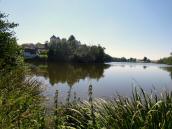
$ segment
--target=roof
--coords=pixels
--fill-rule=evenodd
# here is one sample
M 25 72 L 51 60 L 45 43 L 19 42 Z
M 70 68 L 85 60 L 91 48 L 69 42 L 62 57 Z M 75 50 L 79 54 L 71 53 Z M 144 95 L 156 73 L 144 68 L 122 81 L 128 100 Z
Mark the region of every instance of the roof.
M 53 35 L 51 38 L 55 38 L 57 37 Z

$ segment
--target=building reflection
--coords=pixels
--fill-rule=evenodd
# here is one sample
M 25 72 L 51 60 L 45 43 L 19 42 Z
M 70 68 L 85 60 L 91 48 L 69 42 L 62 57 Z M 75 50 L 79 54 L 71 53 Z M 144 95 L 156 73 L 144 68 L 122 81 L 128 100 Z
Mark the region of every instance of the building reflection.
M 49 80 L 51 84 L 52 85 L 60 83 L 66 83 L 70 86 L 72 86 L 76 83 L 80 81 L 81 79 L 85 80 L 87 78 L 95 79 L 98 80 L 103 77 L 104 70 L 110 67 L 110 65 L 106 64 L 77 64 L 61 63 L 57 63 L 40 64 L 36 63 L 38 64 L 32 64 L 32 73 L 35 75 L 40 76 L 44 76 L 45 78 L 49 78 Z

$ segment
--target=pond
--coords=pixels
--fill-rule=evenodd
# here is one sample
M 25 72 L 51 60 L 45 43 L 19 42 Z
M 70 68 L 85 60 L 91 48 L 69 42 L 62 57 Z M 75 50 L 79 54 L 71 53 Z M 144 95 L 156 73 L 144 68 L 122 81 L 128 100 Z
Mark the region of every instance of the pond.
M 63 102 L 67 100 L 71 101 L 75 98 L 82 100 L 84 99 L 88 99 L 88 90 L 90 83 L 93 87 L 93 97 L 98 98 L 113 98 L 116 93 L 125 96 L 131 96 L 132 88 L 136 86 L 141 87 L 145 90 L 149 91 L 154 88 L 158 91 L 163 91 L 161 90 L 167 89 L 172 90 L 172 66 L 168 65 L 157 64 L 147 63 L 120 63 L 112 62 L 114 63 L 100 64 L 74 64 L 56 63 L 40 64 L 36 64 L 32 65 L 33 67 L 32 71 L 33 73 L 33 77 L 42 82 L 43 86 L 43 95 L 47 97 L 49 105 L 53 103 L 56 90 L 58 90 L 59 94 L 59 100 Z

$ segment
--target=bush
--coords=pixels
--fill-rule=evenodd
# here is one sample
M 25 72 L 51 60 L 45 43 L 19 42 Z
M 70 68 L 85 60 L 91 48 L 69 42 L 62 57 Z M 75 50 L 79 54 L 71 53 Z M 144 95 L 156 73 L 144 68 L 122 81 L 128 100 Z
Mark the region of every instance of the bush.
M 24 68 L 19 68 L 14 70 L 13 70 L 9 73 L 2 76 L 1 75 L 0 82 L 0 127 L 4 129 L 12 129 L 10 128 L 16 129 L 20 128 L 25 129 L 36 129 L 41 128 L 44 124 L 44 110 L 41 105 L 42 98 L 40 94 L 40 83 L 28 77 L 25 79 L 26 75 L 24 70 L 22 69 Z

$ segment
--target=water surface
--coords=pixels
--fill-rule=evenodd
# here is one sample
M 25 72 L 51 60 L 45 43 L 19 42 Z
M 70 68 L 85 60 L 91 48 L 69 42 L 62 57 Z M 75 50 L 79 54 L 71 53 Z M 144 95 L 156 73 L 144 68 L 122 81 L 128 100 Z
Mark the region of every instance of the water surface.
M 75 95 L 81 100 L 88 99 L 88 88 L 90 84 L 93 86 L 93 96 L 100 98 L 113 98 L 117 91 L 121 95 L 127 96 L 131 96 L 131 93 L 133 86 L 141 86 L 144 90 L 149 91 L 154 87 L 159 91 L 166 89 L 172 90 L 172 66 L 159 64 L 132 63 L 120 63 L 98 64 L 73 64 L 51 63 L 46 64 L 37 64 L 33 65 L 33 76 L 44 84 L 44 90 L 43 94 L 48 98 L 48 102 L 49 104 L 53 103 L 53 99 L 57 89 L 59 92 L 59 100 L 63 102 L 69 97 L 71 102 Z

